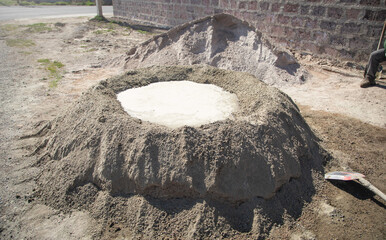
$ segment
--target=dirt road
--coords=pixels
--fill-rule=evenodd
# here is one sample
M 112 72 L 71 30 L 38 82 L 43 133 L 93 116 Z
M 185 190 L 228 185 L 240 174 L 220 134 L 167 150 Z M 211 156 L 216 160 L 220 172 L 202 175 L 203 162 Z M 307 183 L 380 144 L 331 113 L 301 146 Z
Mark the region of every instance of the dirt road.
M 74 210 L 70 212 L 62 212 L 41 203 L 35 196 L 36 187 L 34 179 L 39 175 L 40 169 L 31 153 L 35 148 L 36 143 L 33 138 L 19 139 L 24 135 L 40 126 L 41 121 L 51 120 L 73 102 L 87 89 L 98 81 L 119 74 L 121 69 L 110 66 L 111 59 L 120 56 L 133 46 L 151 37 L 152 33 L 135 30 L 112 23 L 101 23 L 89 22 L 87 18 L 68 18 L 64 19 L 38 19 L 26 22 L 17 21 L 0 24 L 0 143 L 0 212 L 0 235 L 2 239 L 59 239 L 131 238 L 122 222 L 107 222 L 82 210 Z M 322 59 L 316 60 L 307 55 L 298 54 L 301 63 L 305 65 L 312 77 L 303 85 L 277 86 L 289 95 L 299 106 L 303 116 L 321 140 L 323 146 L 332 154 L 333 158 L 325 167 L 325 171 L 348 169 L 364 173 L 368 180 L 385 192 L 386 123 L 386 81 L 383 79 L 378 86 L 362 90 L 358 86 L 362 72 L 353 69 L 338 67 Z M 386 239 L 385 215 L 385 204 L 381 199 L 354 183 L 332 183 L 320 179 L 315 196 L 311 202 L 304 207 L 301 217 L 297 219 L 284 219 L 281 225 L 274 226 L 269 235 L 271 239 Z M 178 231 L 177 224 L 165 221 L 164 225 L 172 225 L 170 232 Z M 240 232 L 240 239 L 248 239 L 248 233 Z M 160 235 L 167 238 L 172 236 L 167 232 Z
M 57 18 L 65 16 L 70 16 L 74 17 L 81 16 L 88 16 L 92 17 L 96 15 L 96 6 L 40 6 L 35 6 L 0 6 L 0 21 L 7 21 L 21 19 L 43 18 L 41 17 L 50 18 Z M 113 12 L 112 6 L 103 6 L 102 12 L 106 16 L 112 16 Z

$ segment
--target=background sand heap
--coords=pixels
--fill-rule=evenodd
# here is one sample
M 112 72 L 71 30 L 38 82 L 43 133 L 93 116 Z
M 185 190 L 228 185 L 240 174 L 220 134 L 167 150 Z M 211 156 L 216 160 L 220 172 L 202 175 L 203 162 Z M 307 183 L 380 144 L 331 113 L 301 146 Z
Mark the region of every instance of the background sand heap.
M 278 189 L 292 179 L 310 175 L 311 169 L 320 167 L 322 159 L 314 136 L 290 98 L 275 88 L 270 87 L 248 74 L 233 72 L 207 67 L 154 67 L 129 72 L 121 76 L 102 82 L 88 92 L 64 114 L 50 124 L 51 129 L 41 148 L 46 168 L 39 180 L 45 190 L 44 195 L 55 202 L 65 204 L 66 198 L 87 186 L 87 196 L 92 199 L 92 195 L 99 191 L 106 191 L 113 195 L 141 194 L 161 198 L 187 197 L 216 199 L 220 201 L 241 202 L 257 197 L 272 198 Z M 234 113 L 234 120 L 224 120 L 197 127 L 184 127 L 173 129 L 134 118 L 125 112 L 116 98 L 116 93 L 131 88 L 146 85 L 155 82 L 183 80 L 213 84 L 235 94 L 239 100 L 239 110 Z M 308 189 L 309 183 L 302 186 Z
M 247 23 L 230 15 L 223 14 L 207 17 L 185 24 L 178 26 L 163 34 L 158 35 L 136 47 L 131 49 L 127 54 L 126 59 L 118 61 L 120 64 L 124 63 L 124 68 L 127 69 L 146 67 L 154 65 L 160 66 L 167 65 L 184 65 L 205 64 L 223 69 L 247 72 L 252 74 L 268 84 L 277 85 L 301 83 L 306 80 L 307 73 L 297 62 L 289 51 L 281 47 L 272 45 L 269 40 L 263 37 L 261 33 Z

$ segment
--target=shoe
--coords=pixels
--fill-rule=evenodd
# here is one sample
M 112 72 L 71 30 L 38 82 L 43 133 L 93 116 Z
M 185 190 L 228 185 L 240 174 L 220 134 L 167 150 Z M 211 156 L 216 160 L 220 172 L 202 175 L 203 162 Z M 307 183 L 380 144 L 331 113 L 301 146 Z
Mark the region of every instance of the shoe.
M 371 86 L 375 86 L 376 84 L 375 80 L 373 79 L 368 78 L 370 77 L 366 77 L 361 81 L 360 86 L 362 88 L 366 88 Z

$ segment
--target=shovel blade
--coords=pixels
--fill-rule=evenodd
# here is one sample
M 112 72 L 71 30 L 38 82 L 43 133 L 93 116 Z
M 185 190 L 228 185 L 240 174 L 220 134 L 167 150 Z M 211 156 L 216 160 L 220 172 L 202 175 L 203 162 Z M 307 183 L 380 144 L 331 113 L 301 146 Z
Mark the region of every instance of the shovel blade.
M 333 172 L 327 173 L 325 175 L 325 179 L 336 180 L 341 180 L 346 181 L 355 180 L 360 178 L 364 178 L 365 177 L 363 174 L 355 172 L 335 171 L 337 172 Z

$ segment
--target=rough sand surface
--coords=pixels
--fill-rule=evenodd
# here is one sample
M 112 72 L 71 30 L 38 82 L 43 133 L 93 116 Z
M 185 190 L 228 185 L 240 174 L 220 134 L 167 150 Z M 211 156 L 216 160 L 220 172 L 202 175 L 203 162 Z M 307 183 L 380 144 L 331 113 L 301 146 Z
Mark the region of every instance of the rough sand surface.
M 320 173 L 322 162 L 325 157 L 314 136 L 292 101 L 278 90 L 263 83 L 250 74 L 221 70 L 210 67 L 184 67 L 155 67 L 136 70 L 100 83 L 87 92 L 61 116 L 45 125 L 39 131 L 44 139 L 36 151 L 41 157 L 38 163 L 44 169 L 38 180 L 39 188 L 38 193 L 47 204 L 66 211 L 79 207 L 97 216 L 107 212 L 109 208 L 100 196 L 117 196 L 117 201 L 123 204 L 139 197 L 151 198 L 157 202 L 180 198 L 180 204 L 202 202 L 211 202 L 207 209 L 215 212 L 221 210 L 217 218 L 224 218 L 223 224 L 207 223 L 205 227 L 212 229 L 229 227 L 231 232 L 214 230 L 211 234 L 231 234 L 236 228 L 240 231 L 252 231 L 254 237 L 266 235 L 277 220 L 271 214 L 287 212 L 294 218 L 298 217 L 301 205 L 310 200 L 315 190 L 313 184 L 313 174 Z M 127 114 L 116 99 L 116 93 L 135 87 L 145 86 L 154 82 L 179 81 L 183 80 L 213 84 L 235 94 L 239 98 L 240 109 L 234 113 L 233 120 L 223 120 L 197 127 L 184 127 L 173 129 L 134 118 Z M 239 211 L 233 204 L 239 205 L 244 202 L 258 202 L 263 205 L 249 205 L 251 215 L 238 224 L 230 220 L 241 216 L 243 211 Z M 203 226 L 181 226 L 178 238 L 188 238 L 191 232 L 200 233 Z M 120 217 L 134 218 L 138 213 L 130 207 L 116 214 Z M 169 206 L 169 211 L 180 212 L 180 206 Z M 110 214 L 104 216 L 105 220 L 111 221 L 118 216 Z M 152 237 L 159 238 L 162 234 L 154 229 Z M 267 222 L 251 222 L 265 217 Z M 131 232 L 131 236 L 139 237 L 136 232 Z M 121 222 L 127 225 L 134 224 L 129 222 Z M 188 218 L 196 217 L 190 213 Z M 268 214 L 264 212 L 276 210 Z
M 281 90 L 288 94 L 299 104 L 311 106 L 313 110 L 319 110 L 334 113 L 341 113 L 353 118 L 356 118 L 362 121 L 379 127 L 386 128 L 386 107 L 384 103 L 386 99 L 385 90 L 386 92 L 386 76 L 384 72 L 383 79 L 380 79 L 375 87 L 364 89 L 358 88 L 363 72 L 359 70 L 351 68 L 339 68 L 335 66 L 328 61 L 312 58 L 308 55 L 299 54 L 299 63 L 304 66 L 308 66 L 308 72 L 310 77 L 304 84 L 295 86 L 286 85 L 276 86 Z M 313 63 L 320 62 L 319 66 Z
M 220 14 L 214 16 L 201 19 L 182 25 L 176 27 L 163 34 L 158 35 L 136 47 L 131 49 L 124 60 L 116 60 L 120 66 L 124 63 L 124 68 L 127 69 L 157 65 L 184 65 L 205 64 L 223 69 L 238 71 L 249 72 L 270 85 L 299 84 L 306 80 L 307 76 L 306 71 L 297 62 L 293 55 L 287 50 L 274 45 L 259 32 L 247 23 L 227 14 Z
M 295 212 L 286 211 L 280 203 L 286 201 L 286 191 L 275 204 L 264 205 L 264 201 L 253 201 L 242 204 L 232 213 L 228 206 L 213 208 L 212 202 L 193 199 L 189 202 L 182 198 L 165 201 L 136 196 L 127 201 L 103 193 L 98 195 L 99 203 L 95 208 L 107 210 L 96 216 L 85 210 L 81 200 L 74 202 L 73 210 L 66 212 L 60 211 L 46 205 L 36 196 L 36 180 L 41 171 L 36 158 L 30 155 L 36 148 L 36 138 L 19 139 L 27 133 L 35 132 L 43 126 L 38 122 L 54 119 L 78 99 L 84 91 L 101 80 L 119 73 L 119 70 L 103 64 L 120 55 L 134 45 L 152 37 L 151 33 L 145 34 L 113 24 L 96 24 L 84 18 L 17 21 L 1 23 L 0 32 L 1 89 L 0 124 L 0 184 L 0 239 L 51 239 L 60 237 L 68 239 L 114 239 L 131 238 L 133 231 L 138 238 L 155 238 L 174 239 L 184 235 L 185 229 L 189 229 L 188 238 L 199 239 L 204 237 L 220 239 L 250 239 L 259 232 L 268 231 L 255 226 L 270 226 L 276 222 L 269 233 L 263 234 L 260 238 L 279 239 L 386 239 L 385 204 L 381 199 L 354 182 L 326 182 L 319 174 L 315 174 L 315 191 L 304 197 L 313 195 L 308 204 L 304 204 L 302 199 L 297 203 L 300 207 L 294 207 Z M 311 73 L 305 84 L 299 85 L 287 92 L 298 104 L 302 115 L 319 138 L 323 147 L 334 156 L 324 168 L 325 172 L 345 169 L 357 171 L 366 175 L 366 179 L 385 192 L 386 129 L 369 124 L 369 119 L 375 119 L 384 126 L 386 117 L 380 114 L 386 103 L 385 80 L 381 80 L 376 88 L 362 89 L 358 87 L 362 73 L 343 64 L 332 63 L 324 59 L 317 59 L 300 52 L 297 59 Z M 50 87 L 47 71 L 36 61 L 42 58 L 59 60 L 65 64 L 63 77 L 55 88 Z M 41 22 L 49 24 L 64 23 L 57 31 L 48 30 L 36 33 L 28 31 L 26 25 Z M 34 40 L 36 45 L 25 47 L 10 47 L 5 40 L 18 38 Z M 126 211 L 136 212 L 129 218 L 120 214 Z

